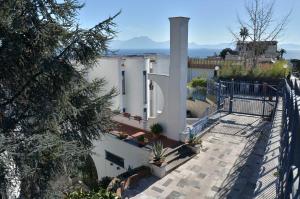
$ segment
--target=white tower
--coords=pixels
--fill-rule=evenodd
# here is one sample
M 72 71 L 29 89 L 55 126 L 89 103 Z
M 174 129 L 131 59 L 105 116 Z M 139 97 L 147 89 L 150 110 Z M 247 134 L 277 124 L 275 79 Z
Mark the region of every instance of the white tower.
M 169 18 L 170 22 L 170 61 L 168 93 L 168 100 L 169 101 L 165 102 L 166 106 L 166 110 L 168 115 L 167 130 L 168 134 L 167 136 L 175 140 L 179 140 L 179 134 L 185 130 L 186 124 L 186 111 L 187 87 L 188 49 L 188 26 L 189 18 L 183 17 L 173 17 Z

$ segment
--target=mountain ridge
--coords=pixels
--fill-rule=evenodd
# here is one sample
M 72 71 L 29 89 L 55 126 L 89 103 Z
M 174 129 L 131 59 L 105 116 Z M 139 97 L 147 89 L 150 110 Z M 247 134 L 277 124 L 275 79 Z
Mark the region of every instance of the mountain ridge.
M 111 49 L 168 49 L 169 47 L 169 41 L 160 41 L 162 42 L 152 40 L 152 39 L 146 36 L 141 36 L 137 37 L 134 37 L 130 39 L 126 40 L 112 40 L 109 46 L 110 46 Z M 199 44 L 195 42 L 189 42 L 189 48 L 192 49 L 219 49 L 230 48 L 234 48 L 235 46 L 234 42 L 223 43 L 211 44 Z M 283 48 L 287 50 L 300 50 L 300 44 L 284 43 L 278 45 L 278 49 Z

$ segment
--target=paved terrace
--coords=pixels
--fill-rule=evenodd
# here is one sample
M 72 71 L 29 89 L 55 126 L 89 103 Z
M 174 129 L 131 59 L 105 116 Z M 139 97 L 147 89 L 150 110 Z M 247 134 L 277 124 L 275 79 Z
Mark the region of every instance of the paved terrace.
M 269 136 L 272 134 L 270 130 L 271 126 L 270 122 L 264 121 L 259 117 L 235 114 L 223 115 L 219 123 L 203 136 L 203 143 L 204 147 L 202 152 L 186 163 L 170 173 L 162 179 L 151 177 L 140 181 L 139 185 L 128 190 L 126 197 L 138 199 L 184 199 L 195 198 L 199 199 L 228 198 L 244 199 L 257 197 L 260 198 L 274 198 L 276 190 L 275 185 L 276 178 L 274 174 L 276 171 L 275 167 L 269 168 L 267 165 L 269 161 L 265 159 L 265 151 L 270 149 L 268 145 Z M 261 182 L 257 182 L 263 177 L 268 179 Z M 261 169 L 262 164 L 266 166 L 262 171 Z M 273 148 L 277 144 L 271 143 Z M 263 194 L 267 189 L 267 195 Z M 272 160 L 276 157 L 271 157 Z

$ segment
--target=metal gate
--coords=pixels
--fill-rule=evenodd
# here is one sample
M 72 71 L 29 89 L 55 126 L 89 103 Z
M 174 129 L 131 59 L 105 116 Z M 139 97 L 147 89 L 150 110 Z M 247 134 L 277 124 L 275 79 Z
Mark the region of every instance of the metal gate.
M 270 85 L 266 83 L 261 83 L 255 82 L 253 83 L 237 81 L 231 80 L 233 81 L 219 81 L 215 83 L 217 94 L 216 92 L 218 107 L 218 109 L 226 112 L 233 113 L 239 113 L 252 115 L 263 116 L 270 116 L 272 115 L 277 102 L 277 90 L 276 86 Z

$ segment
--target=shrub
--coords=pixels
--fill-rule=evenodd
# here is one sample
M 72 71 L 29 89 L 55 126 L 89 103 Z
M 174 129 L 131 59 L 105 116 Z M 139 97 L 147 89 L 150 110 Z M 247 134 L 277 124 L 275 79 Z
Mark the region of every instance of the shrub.
M 100 189 L 100 190 L 96 192 L 92 191 L 84 191 L 81 189 L 67 194 L 65 198 L 68 199 L 93 199 L 97 198 L 102 199 L 116 199 L 118 198 L 114 193 L 107 191 L 104 189 Z
M 160 124 L 156 123 L 157 124 L 153 124 L 150 128 L 152 133 L 157 134 L 161 134 L 163 132 L 163 128 Z
M 255 80 L 253 79 L 264 80 L 274 80 L 282 78 L 287 76 L 289 73 L 291 69 L 290 68 L 286 69 L 283 68 L 283 66 L 288 63 L 284 60 L 280 60 L 273 64 L 261 64 L 258 66 L 254 68 L 248 68 L 244 67 L 241 65 L 231 65 L 223 66 L 220 70 L 220 77 L 226 79 L 232 79 L 230 78 L 237 79 L 250 79 Z
M 203 78 L 198 77 L 193 79 L 188 83 L 188 86 L 193 88 L 200 87 L 206 87 L 207 85 L 207 80 Z
M 100 188 L 106 189 L 112 180 L 114 178 L 106 176 L 100 179 L 102 180 L 98 181 L 100 182 L 98 183 Z

